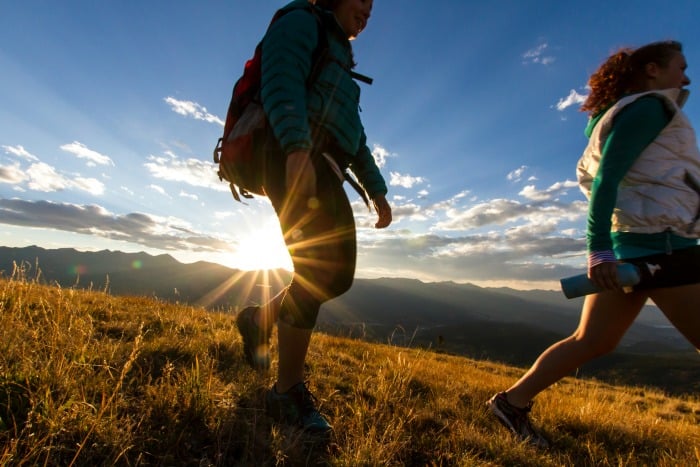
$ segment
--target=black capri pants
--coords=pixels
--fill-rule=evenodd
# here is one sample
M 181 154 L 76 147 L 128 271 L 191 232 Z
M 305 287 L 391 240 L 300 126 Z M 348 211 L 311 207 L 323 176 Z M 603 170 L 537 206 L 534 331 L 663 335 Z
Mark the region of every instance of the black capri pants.
M 691 247 L 658 254 L 635 258 L 625 259 L 621 261 L 634 264 L 640 271 L 640 281 L 632 290 L 648 290 L 658 288 L 674 287 L 693 284 L 700 282 L 700 244 Z
M 320 308 L 323 303 L 340 295 L 350 289 L 354 278 L 357 252 L 356 230 L 353 212 L 342 182 L 321 153 L 334 150 L 327 147 L 320 147 L 312 151 L 311 157 L 317 180 L 317 206 L 290 210 L 288 200 L 292 195 L 286 191 L 286 158 L 276 142 L 269 142 L 266 157 L 264 188 L 277 214 L 287 248 L 291 256 L 294 269 L 293 278 L 282 301 L 279 318 L 283 322 L 295 328 L 312 329 L 315 325 Z

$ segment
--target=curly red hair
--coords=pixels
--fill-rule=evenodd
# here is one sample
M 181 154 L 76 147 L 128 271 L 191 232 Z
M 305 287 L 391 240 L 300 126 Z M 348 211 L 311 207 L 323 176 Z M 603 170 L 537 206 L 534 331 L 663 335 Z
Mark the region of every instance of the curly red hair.
M 621 98 L 624 94 L 638 92 L 642 89 L 643 81 L 646 75 L 646 64 L 655 63 L 662 67 L 666 67 L 675 54 L 682 52 L 682 45 L 675 41 L 663 41 L 649 44 L 636 49 L 622 48 L 613 54 L 589 77 L 588 85 L 592 90 L 580 109 L 594 116 Z

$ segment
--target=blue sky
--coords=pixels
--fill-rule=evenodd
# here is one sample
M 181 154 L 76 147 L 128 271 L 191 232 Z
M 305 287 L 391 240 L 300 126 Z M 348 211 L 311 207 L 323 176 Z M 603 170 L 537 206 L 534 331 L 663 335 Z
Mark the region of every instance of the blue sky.
M 587 116 L 578 110 L 588 76 L 615 48 L 674 38 L 684 43 L 691 81 L 700 67 L 698 0 L 650 1 L 645 0 L 583 1 L 540 0 L 448 1 L 376 0 L 368 27 L 354 43 L 357 71 L 375 78 L 373 86 L 362 85 L 362 116 L 371 148 L 390 186 L 389 198 L 396 219 L 388 230 L 373 230 L 374 218 L 350 189 L 359 229 L 358 277 L 408 277 L 428 281 L 450 280 L 488 286 L 508 285 L 518 288 L 557 288 L 559 278 L 582 271 L 584 264 L 585 201 L 575 183 L 575 164 L 586 142 L 583 132 Z M 61 2 L 0 0 L 0 245 L 9 246 L 73 247 L 82 250 L 114 250 L 171 255 L 183 262 L 206 260 L 244 269 L 290 267 L 272 209 L 266 199 L 257 198 L 245 205 L 234 202 L 226 184 L 218 181 L 210 153 L 221 131 L 232 87 L 274 12 L 285 1 L 69 0 Z M 700 120 L 697 80 L 685 110 L 696 125 Z

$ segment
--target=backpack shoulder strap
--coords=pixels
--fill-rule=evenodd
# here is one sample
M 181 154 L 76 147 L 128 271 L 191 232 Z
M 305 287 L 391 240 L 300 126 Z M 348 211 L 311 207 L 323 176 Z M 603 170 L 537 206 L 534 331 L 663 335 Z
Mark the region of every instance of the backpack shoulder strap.
M 327 64 L 329 53 L 328 31 L 320 14 L 320 13 L 314 6 L 310 5 L 310 11 L 316 20 L 317 30 L 317 44 L 312 55 L 312 64 L 309 75 L 307 79 L 307 88 L 310 88 L 316 81 L 322 69 Z
M 272 19 L 268 28 L 277 20 L 289 12 L 299 10 L 306 10 L 314 17 L 317 28 L 317 44 L 312 54 L 311 61 L 311 68 L 306 83 L 307 88 L 310 88 L 316 80 L 321 70 L 325 65 L 329 55 L 328 29 L 325 23 L 321 12 L 311 3 L 306 2 L 303 4 L 292 4 L 277 10 Z
M 318 40 L 317 47 L 312 58 L 313 67 L 307 82 L 307 87 L 313 84 L 323 66 L 330 60 L 328 36 L 330 27 L 325 22 L 329 20 L 323 17 L 322 14 L 316 7 L 309 5 L 311 12 L 317 20 Z M 369 77 L 354 71 L 341 62 L 337 63 L 348 72 L 352 78 L 370 85 L 373 83 L 373 79 Z

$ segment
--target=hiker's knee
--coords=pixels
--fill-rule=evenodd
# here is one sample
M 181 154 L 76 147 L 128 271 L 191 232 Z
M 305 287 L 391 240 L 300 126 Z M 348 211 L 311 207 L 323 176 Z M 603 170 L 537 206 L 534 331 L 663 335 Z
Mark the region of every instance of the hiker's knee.
M 291 327 L 305 329 L 312 329 L 315 325 L 322 301 L 308 288 L 302 285 L 296 279 L 290 285 L 281 306 L 279 317 L 280 320 Z
M 321 305 L 325 302 L 341 295 L 349 290 L 353 282 L 353 274 L 346 271 L 326 271 L 326 273 L 310 280 L 309 276 L 296 277 L 288 288 L 280 310 L 280 320 L 293 327 L 305 329 L 312 329 L 315 325 Z
M 316 258 L 296 267 L 295 268 L 295 288 L 301 288 L 306 289 L 297 291 L 300 295 L 305 293 L 309 296 L 309 300 L 313 299 L 322 304 L 327 301 L 337 297 L 348 291 L 352 285 L 354 278 L 354 264 L 350 261 L 334 261 L 331 263 L 326 259 Z

